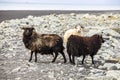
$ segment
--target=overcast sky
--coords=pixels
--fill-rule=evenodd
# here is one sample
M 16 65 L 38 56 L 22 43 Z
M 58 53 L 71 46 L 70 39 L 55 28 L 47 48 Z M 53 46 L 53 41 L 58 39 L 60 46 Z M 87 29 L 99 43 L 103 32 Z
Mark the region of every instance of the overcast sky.
M 88 9 L 94 9 L 92 10 L 101 9 L 99 10 L 104 9 L 111 9 L 115 10 L 113 9 L 119 10 L 120 8 L 120 0 L 0 0 L 0 9 L 9 9 L 7 8 L 16 9 L 79 9 L 77 10 L 81 9 L 79 10 L 83 9 L 83 11 L 85 7 L 86 11 Z M 25 5 L 26 4 L 28 5 Z
M 48 3 L 52 4 L 56 3 L 54 4 L 74 4 L 87 5 L 120 5 L 120 0 L 0 0 L 0 2 L 13 2 L 26 3 L 44 3 L 48 4 Z

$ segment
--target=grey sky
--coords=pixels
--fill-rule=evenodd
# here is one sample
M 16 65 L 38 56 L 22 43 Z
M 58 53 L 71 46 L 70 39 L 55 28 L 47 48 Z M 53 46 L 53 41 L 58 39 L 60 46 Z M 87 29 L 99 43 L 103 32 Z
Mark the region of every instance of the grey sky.
M 0 10 L 120 10 L 120 1 L 118 0 L 0 0 Z
M 120 5 L 120 1 L 118 0 L 0 0 L 0 4 L 2 2 L 7 3 L 12 2 L 25 3 L 38 3 L 51 4 L 65 4 L 72 5 L 70 4 L 76 5 L 74 4 L 81 5 L 107 5 L 105 6 L 110 5 Z

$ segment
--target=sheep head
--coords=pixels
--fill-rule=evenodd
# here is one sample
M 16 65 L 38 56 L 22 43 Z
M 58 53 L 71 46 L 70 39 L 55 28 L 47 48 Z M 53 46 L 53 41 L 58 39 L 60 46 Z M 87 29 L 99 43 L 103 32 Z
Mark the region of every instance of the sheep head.
M 97 35 L 92 35 L 95 37 L 99 39 L 101 43 L 104 43 L 105 42 L 102 36 L 103 35 L 101 35 L 95 34 Z
M 74 29 L 76 29 L 79 34 L 82 30 L 83 32 L 83 27 L 81 26 L 75 26 Z
M 26 36 L 31 36 L 33 32 L 35 29 L 34 27 L 21 27 L 23 28 L 20 28 L 24 30 L 23 35 Z
M 103 35 L 99 35 L 99 38 L 102 43 L 104 43 L 105 42 L 102 36 Z

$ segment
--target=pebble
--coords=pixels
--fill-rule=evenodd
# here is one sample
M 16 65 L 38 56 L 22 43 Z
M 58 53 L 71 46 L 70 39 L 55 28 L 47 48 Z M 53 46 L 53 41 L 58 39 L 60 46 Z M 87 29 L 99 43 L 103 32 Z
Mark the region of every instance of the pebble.
M 106 76 L 114 78 L 117 80 L 119 80 L 120 78 L 120 71 L 118 70 L 119 71 L 115 70 L 110 70 L 106 72 Z
M 120 64 L 118 63 L 106 63 L 102 66 L 99 66 L 100 69 L 104 69 L 111 70 L 119 70 L 120 68 L 120 66 L 119 68 Z

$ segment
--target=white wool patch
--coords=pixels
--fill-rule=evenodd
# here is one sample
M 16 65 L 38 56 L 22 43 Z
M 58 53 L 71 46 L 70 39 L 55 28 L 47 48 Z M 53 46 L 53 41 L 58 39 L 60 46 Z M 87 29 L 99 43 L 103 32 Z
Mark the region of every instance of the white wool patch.
M 75 27 L 74 29 L 70 29 L 65 32 L 64 37 L 64 42 L 66 43 L 68 39 L 70 36 L 71 35 L 77 35 L 82 36 L 82 28 L 79 26 Z

